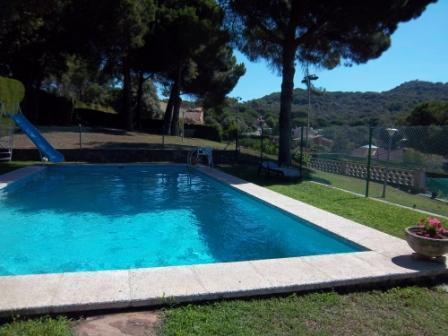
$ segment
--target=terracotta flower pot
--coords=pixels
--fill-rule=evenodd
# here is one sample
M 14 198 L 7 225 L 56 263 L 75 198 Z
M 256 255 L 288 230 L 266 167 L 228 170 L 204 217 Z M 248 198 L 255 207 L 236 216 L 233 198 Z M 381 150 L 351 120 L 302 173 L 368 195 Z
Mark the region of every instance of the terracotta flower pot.
M 444 255 L 448 253 L 448 237 L 444 239 L 437 239 L 421 236 L 415 233 L 420 228 L 416 227 L 409 227 L 405 229 L 406 240 L 411 248 L 418 254 L 427 257 L 439 257 Z

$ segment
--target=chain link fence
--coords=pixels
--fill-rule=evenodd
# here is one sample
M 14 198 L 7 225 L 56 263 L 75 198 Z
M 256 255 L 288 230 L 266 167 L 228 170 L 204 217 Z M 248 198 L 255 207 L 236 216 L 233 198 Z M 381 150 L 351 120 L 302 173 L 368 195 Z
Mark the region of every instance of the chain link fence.
M 303 171 L 304 179 L 324 184 L 348 191 L 438 215 L 448 216 L 448 126 L 410 126 L 388 127 L 350 126 L 332 126 L 320 129 L 301 127 L 294 127 L 291 133 L 291 146 L 292 166 Z M 252 166 L 252 172 L 264 161 L 276 162 L 278 158 L 279 140 L 278 130 L 271 128 L 260 119 L 251 128 L 243 129 L 220 142 L 208 144 L 217 149 L 240 152 L 240 159 L 244 156 L 244 160 L 237 160 L 240 165 Z M 191 141 L 184 138 L 184 143 Z
M 308 169 L 308 179 L 371 197 L 379 198 L 395 203 L 441 215 L 448 216 L 448 126 L 428 126 L 380 127 L 371 128 L 366 126 L 351 127 L 347 126 L 333 126 L 321 129 L 304 130 L 305 161 Z

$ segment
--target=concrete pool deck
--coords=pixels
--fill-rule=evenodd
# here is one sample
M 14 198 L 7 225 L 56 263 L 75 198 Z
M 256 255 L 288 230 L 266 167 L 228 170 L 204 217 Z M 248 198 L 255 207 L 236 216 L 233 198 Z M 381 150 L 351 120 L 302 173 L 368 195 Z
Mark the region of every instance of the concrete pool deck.
M 448 275 L 446 260 L 428 261 L 416 259 L 405 241 L 256 185 L 211 168 L 196 167 L 203 173 L 274 206 L 308 221 L 319 227 L 367 248 L 370 251 L 278 259 L 168 267 L 148 268 L 112 271 L 83 272 L 17 276 L 0 276 L 0 316 L 9 317 L 17 315 L 75 312 L 104 309 L 114 309 L 151 306 L 173 303 L 194 302 L 227 298 L 235 298 L 363 285 L 376 285 L 398 281 Z M 0 186 L 31 177 L 46 168 L 40 167 L 28 167 L 0 176 Z

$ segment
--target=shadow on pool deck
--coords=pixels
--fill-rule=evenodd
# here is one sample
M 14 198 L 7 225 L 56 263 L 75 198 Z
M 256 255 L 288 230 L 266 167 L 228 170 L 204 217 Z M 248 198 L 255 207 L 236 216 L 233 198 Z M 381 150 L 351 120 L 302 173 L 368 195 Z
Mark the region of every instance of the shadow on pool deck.
M 426 271 L 430 269 L 433 270 L 441 270 L 441 271 L 446 269 L 446 257 L 442 257 L 436 258 L 431 260 L 420 257 L 416 254 L 410 255 L 402 255 L 394 257 L 391 261 L 395 264 L 401 267 L 413 270 L 420 271 Z

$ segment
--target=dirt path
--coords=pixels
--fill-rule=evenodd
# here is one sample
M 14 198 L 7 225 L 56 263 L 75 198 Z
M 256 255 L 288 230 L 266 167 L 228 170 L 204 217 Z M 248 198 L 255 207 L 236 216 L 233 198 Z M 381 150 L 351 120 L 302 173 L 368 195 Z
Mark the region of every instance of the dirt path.
M 124 130 L 92 128 L 82 128 L 81 142 L 83 148 L 107 148 L 145 148 L 150 149 L 207 146 L 219 149 L 225 149 L 227 144 L 202 139 L 192 138 L 188 138 L 182 139 L 181 137 L 167 136 L 163 137 L 162 135 L 139 132 L 128 132 Z M 57 149 L 76 149 L 80 148 L 80 136 L 78 127 L 39 127 L 40 131 L 47 140 Z M 31 148 L 36 148 L 26 135 L 21 132 L 17 132 L 14 137 L 14 148 L 18 149 Z
M 110 314 L 106 315 L 91 317 L 75 322 L 73 326 L 74 335 L 77 336 L 153 336 L 157 335 L 157 331 L 160 323 L 161 317 L 160 313 L 154 312 L 130 312 L 126 313 Z

